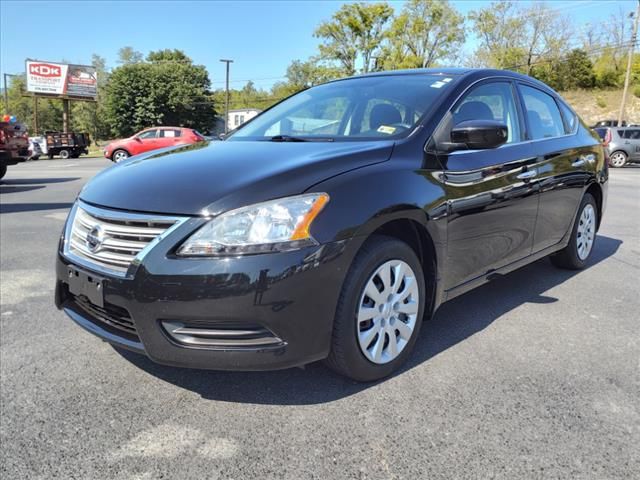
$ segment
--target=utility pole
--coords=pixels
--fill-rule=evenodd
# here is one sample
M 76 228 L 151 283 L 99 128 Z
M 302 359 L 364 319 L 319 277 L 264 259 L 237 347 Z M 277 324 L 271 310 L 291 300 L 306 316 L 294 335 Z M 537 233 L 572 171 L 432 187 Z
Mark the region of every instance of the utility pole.
M 69 99 L 64 98 L 63 100 L 62 98 L 63 106 L 63 133 L 69 133 L 70 119 L 70 103 Z
M 632 61 L 633 54 L 636 41 L 640 16 L 640 0 L 638 0 L 638 6 L 636 11 L 633 31 L 628 53 L 628 59 L 621 105 L 618 118 L 618 126 L 622 126 L 622 122 L 624 118 L 626 100 L 630 81 Z
M 229 133 L 228 132 L 229 116 L 229 75 L 230 63 L 233 63 L 233 60 L 227 59 L 220 59 L 220 61 L 226 63 L 226 91 L 225 114 L 225 134 Z
M 38 97 L 34 95 L 33 100 L 33 131 L 32 129 L 33 134 L 37 134 L 39 129 L 38 128 Z
M 5 113 L 7 113 L 8 114 L 10 110 L 9 109 L 8 92 L 8 88 L 7 77 L 10 75 L 6 73 L 3 74 L 4 84 L 4 99 Z

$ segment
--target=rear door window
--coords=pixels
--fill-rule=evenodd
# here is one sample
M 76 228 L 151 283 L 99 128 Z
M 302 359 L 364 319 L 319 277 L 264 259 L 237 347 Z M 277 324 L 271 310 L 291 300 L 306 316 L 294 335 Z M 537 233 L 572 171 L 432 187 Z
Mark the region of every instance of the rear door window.
M 619 133 L 622 138 L 634 140 L 640 140 L 640 129 L 628 129 L 624 131 L 619 131 Z M 621 134 L 624 133 L 624 135 Z
M 525 113 L 528 120 L 530 137 L 534 140 L 558 137 L 565 134 L 565 128 L 560 111 L 553 97 L 535 88 L 524 85 L 520 85 L 526 111 Z
M 173 138 L 180 137 L 182 132 L 178 129 L 163 129 L 161 130 L 160 131 L 160 137 L 165 138 Z

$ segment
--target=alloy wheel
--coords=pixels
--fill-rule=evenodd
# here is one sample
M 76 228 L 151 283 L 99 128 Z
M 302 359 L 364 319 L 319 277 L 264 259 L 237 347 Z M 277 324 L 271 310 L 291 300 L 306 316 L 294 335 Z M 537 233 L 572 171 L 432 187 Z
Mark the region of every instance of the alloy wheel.
M 589 256 L 594 242 L 595 232 L 595 218 L 596 216 L 595 211 L 592 205 L 587 203 L 581 213 L 577 230 L 577 253 L 579 258 L 584 261 Z
M 114 155 L 114 159 L 116 163 L 120 162 L 128 158 L 128 154 L 126 152 L 122 151 L 117 151 Z
M 620 152 L 615 152 L 615 153 L 611 155 L 610 160 L 612 166 L 617 168 L 620 167 L 624 166 L 626 162 L 626 157 L 624 153 Z
M 378 364 L 384 364 L 392 361 L 399 356 L 410 340 L 416 325 L 420 299 L 418 285 L 413 271 L 408 264 L 400 260 L 390 260 L 381 265 L 366 282 L 357 313 L 357 333 L 359 345 L 362 352 L 369 361 Z

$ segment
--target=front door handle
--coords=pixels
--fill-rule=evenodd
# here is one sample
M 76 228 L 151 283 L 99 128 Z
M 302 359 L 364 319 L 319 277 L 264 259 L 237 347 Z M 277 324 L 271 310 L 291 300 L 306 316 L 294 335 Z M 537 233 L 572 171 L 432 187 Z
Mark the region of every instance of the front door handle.
M 580 167 L 586 164 L 585 159 L 581 157 L 573 162 L 571 165 L 573 167 Z
M 518 174 L 516 178 L 522 180 L 528 180 L 537 176 L 537 172 L 535 169 L 531 169 Z

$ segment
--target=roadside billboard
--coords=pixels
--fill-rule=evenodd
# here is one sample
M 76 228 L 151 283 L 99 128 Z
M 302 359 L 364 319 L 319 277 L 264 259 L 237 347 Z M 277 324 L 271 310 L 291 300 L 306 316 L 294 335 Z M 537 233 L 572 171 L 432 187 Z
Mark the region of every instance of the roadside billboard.
M 96 71 L 94 67 L 84 65 L 64 64 L 30 60 L 26 60 L 27 91 L 36 94 L 44 94 L 63 97 L 78 97 L 95 99 L 97 95 L 97 82 Z

